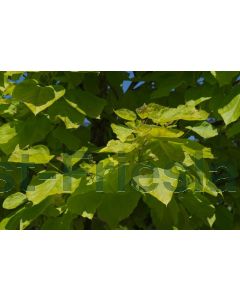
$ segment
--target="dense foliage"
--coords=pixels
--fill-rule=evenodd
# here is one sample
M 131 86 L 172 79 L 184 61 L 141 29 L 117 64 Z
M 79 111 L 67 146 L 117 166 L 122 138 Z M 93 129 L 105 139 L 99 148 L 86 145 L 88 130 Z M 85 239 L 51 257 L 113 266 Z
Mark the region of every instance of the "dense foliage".
M 240 229 L 239 177 L 240 167 L 240 154 L 239 150 L 240 134 L 240 97 L 239 72 L 78 72 L 0 72 L 0 229 Z

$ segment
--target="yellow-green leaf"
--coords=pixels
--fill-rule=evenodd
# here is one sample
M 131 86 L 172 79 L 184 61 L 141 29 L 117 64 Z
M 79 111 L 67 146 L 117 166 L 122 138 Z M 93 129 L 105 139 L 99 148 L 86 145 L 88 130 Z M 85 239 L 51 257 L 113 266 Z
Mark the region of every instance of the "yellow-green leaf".
M 144 105 L 144 107 L 138 109 L 137 112 L 141 118 L 145 119 L 146 118 L 152 119 L 154 123 L 163 124 L 167 123 L 171 123 L 178 120 L 186 120 L 190 121 L 199 120 L 206 120 L 209 114 L 205 111 L 196 109 L 196 107 L 192 104 L 187 103 L 184 105 L 180 105 L 176 108 L 171 108 L 163 106 L 153 103 L 152 103 L 148 105 Z
M 121 109 L 115 110 L 114 112 L 121 118 L 125 120 L 132 121 L 134 121 L 136 118 L 137 117 L 135 113 L 132 111 L 128 109 L 123 108 Z
M 100 150 L 99 152 L 104 152 L 121 153 L 127 153 L 132 151 L 138 147 L 139 145 L 136 143 L 124 143 L 118 140 L 110 140 L 107 145 L 107 146 Z
M 116 134 L 118 138 L 121 142 L 125 142 L 128 138 L 129 137 L 130 137 L 133 132 L 133 130 L 128 128 L 125 126 L 121 125 L 111 124 L 112 129 L 115 134 Z
M 202 122 L 200 125 L 192 127 L 193 126 L 190 126 L 186 127 L 186 128 L 191 130 L 204 138 L 209 138 L 214 137 L 218 135 L 218 130 L 213 128 L 213 126 L 207 122 L 205 121 L 206 122 Z
M 143 175 L 138 175 L 133 178 L 137 185 L 141 189 L 146 193 L 151 195 L 156 198 L 161 202 L 166 205 L 171 201 L 174 192 L 177 187 L 178 183 L 178 178 L 179 174 L 177 170 L 178 169 L 169 169 L 169 170 L 158 168 L 154 168 L 149 174 Z
M 218 111 L 219 113 L 222 117 L 226 125 L 227 125 L 237 120 L 240 116 L 240 94 L 238 94 L 225 106 L 224 107 L 219 109 Z
M 49 149 L 46 146 L 42 145 L 38 145 L 33 147 L 26 150 L 23 150 L 19 148 L 18 144 L 8 160 L 10 162 L 27 163 L 42 164 L 46 164 L 55 156 L 50 155 Z
M 9 209 L 7 210 L 14 209 L 19 206 L 25 202 L 27 198 L 26 195 L 20 192 L 18 192 L 9 196 L 4 200 L 3 205 L 2 205 L 4 209 Z

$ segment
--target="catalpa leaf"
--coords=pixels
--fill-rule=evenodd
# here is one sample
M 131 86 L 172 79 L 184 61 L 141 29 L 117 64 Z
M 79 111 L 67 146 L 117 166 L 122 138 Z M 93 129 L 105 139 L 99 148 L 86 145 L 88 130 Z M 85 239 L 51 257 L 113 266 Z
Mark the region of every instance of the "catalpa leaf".
M 26 205 L 15 212 L 9 215 L 0 222 L 0 230 L 6 229 L 11 230 L 22 230 L 26 228 L 39 216 L 49 207 L 52 203 L 51 197 L 49 197 L 37 205 L 31 206 L 32 205 L 26 206 Z
M 205 162 L 203 160 L 201 168 L 196 164 L 190 168 L 195 176 L 196 177 L 192 178 L 192 182 L 189 184 L 188 188 L 194 192 L 201 193 L 207 193 L 215 197 L 222 194 L 221 190 L 213 183 L 209 177 L 209 171 Z
M 102 196 L 102 200 L 100 204 L 97 209 L 97 213 L 100 219 L 105 222 L 112 228 L 116 227 L 120 222 L 128 217 L 133 211 L 136 207 L 141 195 L 139 192 L 133 191 L 128 191 L 124 193 L 116 193 L 113 197 L 113 194 L 105 194 Z
M 240 116 L 240 94 L 238 94 L 225 106 L 224 107 L 219 109 L 218 111 L 219 113 L 222 117 L 226 125 L 236 121 Z
M 233 81 L 234 77 L 236 77 L 239 72 L 237 71 L 212 71 L 211 73 L 215 78 L 221 87 L 222 86 L 229 84 Z
M 52 129 L 53 125 L 47 116 L 42 115 L 38 115 L 36 116 L 32 116 L 25 120 L 19 127 L 18 133 L 19 143 L 20 147 L 24 147 L 28 145 L 31 145 L 43 141 L 44 139 Z
M 161 97 L 168 96 L 171 90 L 172 90 L 181 85 L 184 81 L 183 75 L 182 72 L 165 72 L 164 76 L 157 76 L 160 78 L 156 78 L 156 81 L 158 82 L 157 89 L 151 93 L 151 99 L 159 98 Z
M 161 202 L 166 205 L 168 205 L 172 198 L 174 192 L 177 187 L 178 183 L 178 179 L 179 173 L 176 168 L 167 170 L 159 168 L 154 168 L 150 173 L 143 175 L 138 175 L 133 177 L 133 179 L 136 183 L 137 187 L 145 193 L 149 194 L 157 199 Z
M 181 203 L 182 201 L 184 207 L 188 210 L 191 215 L 196 217 L 202 220 L 207 226 L 212 227 L 213 224 L 215 220 L 214 217 L 215 209 L 214 205 L 210 202 L 206 196 L 202 195 L 199 193 L 194 193 L 188 192 L 184 194 L 184 197 L 181 197 Z
M 229 139 L 230 138 L 231 138 L 239 134 L 240 134 L 240 125 L 239 121 L 235 123 L 232 126 L 228 127 L 226 133 Z
M 23 101 L 28 108 L 36 115 L 50 106 L 57 100 L 63 96 L 65 92 L 64 88 L 58 85 L 59 86 L 49 86 L 43 87 L 39 86 L 36 80 L 26 80 L 21 83 L 14 88 L 13 95 L 14 99 L 16 99 L 20 101 Z
M 18 144 L 15 149 L 11 155 L 8 160 L 10 162 L 27 163 L 42 164 L 46 164 L 55 156 L 50 155 L 49 149 L 46 146 L 42 145 L 33 146 L 33 147 L 26 150 L 20 149 Z
M 1 136 L 0 143 L 0 148 L 4 153 L 9 154 L 13 151 L 18 142 L 17 130 L 15 124 L 16 123 L 10 122 L 12 123 L 7 123 L 2 125 L 0 128 L 0 138 Z
M 133 132 L 133 130 L 125 126 L 121 125 L 111 124 L 112 129 L 114 133 L 115 133 L 117 137 L 121 142 L 125 142 L 131 135 Z
M 196 141 L 192 141 L 188 139 L 178 138 L 161 138 L 159 141 L 161 145 L 162 148 L 167 147 L 165 151 L 165 152 L 169 152 L 169 154 L 173 159 L 174 157 L 174 151 L 176 151 L 176 149 L 180 147 L 182 151 L 199 160 L 200 159 L 207 158 L 212 159 L 215 157 L 212 153 L 211 148 L 205 147 L 197 142 Z M 170 151 L 170 147 L 175 150 Z M 170 146 L 168 148 L 167 144 L 168 145 Z
M 17 133 L 16 134 L 16 129 L 14 125 L 14 123 L 5 123 L 7 124 L 3 124 L 0 128 L 0 134 L 1 138 L 0 143 L 3 144 L 7 144 L 11 139 L 15 137 Z
M 52 133 L 53 137 L 62 145 L 62 144 L 66 146 L 69 150 L 73 151 L 77 151 L 81 146 L 81 141 L 75 131 L 69 130 L 62 126 L 58 126 Z M 52 140 L 52 138 L 50 135 L 49 138 L 50 139 L 49 144 Z M 56 143 L 56 141 L 53 141 L 53 147 Z
M 95 192 L 97 191 L 90 191 L 92 192 L 87 192 L 82 194 L 72 195 L 72 196 L 68 198 L 68 207 L 71 212 L 82 216 L 89 219 L 92 219 L 95 214 L 97 209 L 101 203 L 106 194 L 100 193 Z
M 107 146 L 102 149 L 98 152 L 104 152 L 121 153 L 127 153 L 132 151 L 138 147 L 139 145 L 136 143 L 124 143 L 118 140 L 110 140 L 107 145 Z
M 26 193 L 27 199 L 35 205 L 39 203 L 45 199 L 49 196 L 53 195 L 66 194 L 73 193 L 81 180 L 80 178 L 76 178 L 69 175 L 64 175 L 59 173 L 47 171 L 48 172 L 42 172 L 37 175 L 39 176 L 34 177 L 29 185 Z
M 2 205 L 4 209 L 9 209 L 7 210 L 14 209 L 19 206 L 23 204 L 26 200 L 27 199 L 26 195 L 20 192 L 18 192 L 9 196 L 4 200 L 3 205 Z
M 162 127 L 154 125 L 143 124 L 141 125 L 136 127 L 134 131 L 135 132 L 140 136 L 145 136 L 150 138 L 150 137 L 154 138 L 163 137 L 179 137 L 183 135 L 184 133 L 184 132 L 179 130 L 170 128 Z
M 67 129 L 77 128 L 83 123 L 85 116 L 73 107 L 67 102 L 66 103 L 65 99 L 61 99 L 61 100 L 53 104 L 48 110 L 48 114 L 49 114 L 51 118 L 55 119 L 57 118 L 64 122 L 65 125 Z
M 214 137 L 218 135 L 218 130 L 213 127 L 212 125 L 205 121 L 200 124 L 200 125 L 192 127 L 193 126 L 187 126 L 186 128 L 191 130 L 199 135 L 204 138 L 210 138 Z
M 13 97 L 18 100 L 34 104 L 37 106 L 45 104 L 49 101 L 53 99 L 55 95 L 54 92 L 53 88 L 49 87 L 44 87 L 40 86 L 36 80 L 24 80 L 23 82 L 16 86 L 13 93 Z
M 137 118 L 136 114 L 132 111 L 128 109 L 122 108 L 123 109 L 119 109 L 114 111 L 115 113 L 116 114 L 121 118 L 125 120 L 132 121 L 133 121 Z
M 171 123 L 178 120 L 186 120 L 190 121 L 201 120 L 206 120 L 209 114 L 205 111 L 203 110 L 198 110 L 195 106 L 190 104 L 180 105 L 176 108 L 171 108 L 163 106 L 153 103 L 152 103 L 148 105 L 145 105 L 141 108 L 137 109 L 137 112 L 140 117 L 144 119 L 147 118 L 152 119 L 154 123 L 163 124 L 167 123 Z
M 72 226 L 73 221 L 76 217 L 76 215 L 68 211 L 70 210 L 66 210 L 64 213 L 59 216 L 50 218 L 48 218 L 41 228 L 41 229 L 52 230 L 68 230 L 73 229 Z
M 70 90 L 66 95 L 65 97 L 67 102 L 74 108 L 78 110 L 81 114 L 88 116 L 92 118 L 96 118 L 99 117 L 103 110 L 105 105 L 106 105 L 106 100 L 97 96 L 94 95 L 88 92 L 79 90 Z
M 81 160 L 88 149 L 87 147 L 82 147 L 82 148 L 78 150 L 74 153 L 72 155 L 66 154 L 68 153 L 63 153 L 61 159 L 65 165 L 69 168 L 73 167 L 73 166 Z

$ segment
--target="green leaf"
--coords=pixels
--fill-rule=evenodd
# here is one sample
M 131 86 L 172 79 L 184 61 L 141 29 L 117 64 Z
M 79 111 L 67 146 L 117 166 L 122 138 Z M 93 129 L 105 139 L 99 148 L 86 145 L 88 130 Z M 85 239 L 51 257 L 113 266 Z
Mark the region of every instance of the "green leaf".
M 28 145 L 30 145 L 43 141 L 47 134 L 52 130 L 53 126 L 50 121 L 46 116 L 42 115 L 37 115 L 39 116 L 32 116 L 25 120 L 19 128 L 18 132 L 19 142 L 20 147 L 24 147 Z
M 88 116 L 92 118 L 96 118 L 99 117 L 103 110 L 105 105 L 106 105 L 106 100 L 85 91 L 77 90 L 69 90 L 65 97 L 67 102 L 74 108 L 78 110 L 81 114 Z
M 24 207 L 9 215 L 0 222 L 0 230 L 6 229 L 10 230 L 14 230 L 18 229 L 22 230 L 26 228 L 38 217 L 44 212 L 46 208 L 50 206 L 52 204 L 52 200 L 51 197 L 49 197 L 43 201 L 39 204 L 34 206 L 29 205 Z
M 133 177 L 133 179 L 136 183 L 139 188 L 143 190 L 143 192 L 149 194 L 157 199 L 161 202 L 166 205 L 168 205 L 172 198 L 174 192 L 177 187 L 178 183 L 178 178 L 179 174 L 177 170 L 175 169 L 171 169 L 167 170 L 159 168 L 154 168 L 149 174 L 143 175 L 138 175 Z
M 6 123 L 0 127 L 0 138 L 1 136 L 0 143 L 0 148 L 4 153 L 8 154 L 12 152 L 18 142 L 17 131 L 14 123 Z
M 41 229 L 50 230 L 68 230 L 73 229 L 72 227 L 73 219 L 77 217 L 75 216 L 77 215 L 71 214 L 68 210 L 61 215 L 56 217 L 50 218 L 48 218 L 46 222 L 43 225 Z
M 143 119 L 147 118 L 152 119 L 154 123 L 163 124 L 180 120 L 194 121 L 197 120 L 206 120 L 209 114 L 205 111 L 201 110 L 197 110 L 194 105 L 190 104 L 180 105 L 176 108 L 172 108 L 166 107 L 153 103 L 140 107 L 137 111 L 138 115 Z
M 222 117 L 226 125 L 227 125 L 237 120 L 240 116 L 240 94 L 238 94 L 225 106 L 224 107 L 219 109 L 218 111 L 219 113 Z
M 84 119 L 84 115 L 74 108 L 67 102 L 63 99 L 61 99 L 61 100 L 53 104 L 48 110 L 49 115 L 54 119 L 58 118 L 59 119 L 64 122 L 65 125 L 67 129 L 77 128 L 83 123 Z
M 234 223 L 233 215 L 228 208 L 221 206 L 220 206 L 216 208 L 216 220 L 214 224 L 214 228 L 220 230 L 229 230 L 233 228 L 233 221 Z
M 218 135 L 218 130 L 213 127 L 212 125 L 205 121 L 206 122 L 202 122 L 200 125 L 192 127 L 193 126 L 187 126 L 186 128 L 191 130 L 199 135 L 204 138 L 209 138 L 214 137 Z
M 19 145 L 18 144 L 8 160 L 10 162 L 27 163 L 42 164 L 46 164 L 55 156 L 51 156 L 49 150 L 46 146 L 42 145 L 38 145 L 33 147 L 26 150 L 19 149 Z
M 227 128 L 226 133 L 229 139 L 230 138 L 231 138 L 239 134 L 240 134 L 240 126 L 239 121 L 235 123 L 231 126 Z
M 68 198 L 68 204 L 67 202 L 68 207 L 71 212 L 82 216 L 89 219 L 92 219 L 97 209 L 101 203 L 105 194 L 101 193 L 97 193 L 98 192 L 94 191 L 90 192 L 81 194 L 73 195 Z
M 189 212 L 191 216 L 194 216 L 202 220 L 204 224 L 210 227 L 212 227 L 214 219 L 212 220 L 213 215 L 214 217 L 215 209 L 214 204 L 210 202 L 206 196 L 202 195 L 199 193 L 185 193 L 183 197 L 182 198 L 182 202 L 184 206 Z
M 25 194 L 18 192 L 9 196 L 4 200 L 3 205 L 2 205 L 4 209 L 8 209 L 9 210 L 14 209 L 21 205 L 25 202 L 27 198 Z
M 47 172 L 42 172 L 37 175 L 39 176 L 34 177 L 29 186 L 26 193 L 27 199 L 35 205 L 39 203 L 45 199 L 49 196 L 53 195 L 66 194 L 73 193 L 81 180 L 80 178 L 75 178 L 71 176 L 58 173 L 54 172 L 46 171 Z
M 71 212 L 79 214 L 85 218 L 92 219 L 97 212 L 100 219 L 107 223 L 112 228 L 116 226 L 120 222 L 124 219 L 128 217 L 137 205 L 140 195 L 139 193 L 132 191 L 120 192 L 113 194 L 93 191 L 91 192 L 77 195 L 69 197 L 68 202 L 68 206 Z
M 209 171 L 206 164 L 207 163 L 201 162 L 202 166 L 200 167 L 196 164 L 190 168 L 195 176 L 192 180 L 192 182 L 188 185 L 188 189 L 192 190 L 192 192 L 205 193 L 207 193 L 212 196 L 217 197 L 219 194 L 222 195 L 222 193 L 220 189 L 213 183 L 209 177 Z
M 133 132 L 133 130 L 128 128 L 125 126 L 121 125 L 111 124 L 111 127 L 113 131 L 117 136 L 117 137 L 121 142 L 125 142 L 131 135 Z
M 42 105 L 51 100 L 54 98 L 54 89 L 50 87 L 42 87 L 38 85 L 36 80 L 24 80 L 22 83 L 16 86 L 13 93 L 13 97 L 18 100 L 25 102 L 28 102 L 37 105 L 37 106 Z
M 13 92 L 13 97 L 19 101 L 23 101 L 28 108 L 36 115 L 50 106 L 57 100 L 63 96 L 65 92 L 64 88 L 60 86 L 50 86 L 42 87 L 38 85 L 36 80 L 25 80 L 20 84 L 16 86 Z
M 180 210 L 178 205 L 175 199 L 173 197 L 171 201 L 167 206 L 162 203 L 155 198 L 148 194 L 144 196 L 144 202 L 148 205 L 151 210 L 151 216 L 152 222 L 156 228 L 156 229 L 167 230 L 172 229 L 177 226 L 178 226 L 179 220 Z
M 158 76 L 160 78 L 157 78 L 158 85 L 156 90 L 152 93 L 151 98 L 152 99 L 160 98 L 166 96 L 168 96 L 172 89 L 173 89 L 181 85 L 184 81 L 182 72 L 165 72 L 165 74 Z
M 36 143 L 42 141 L 51 130 L 52 126 L 49 120 L 44 116 L 38 116 L 36 117 L 32 117 L 28 118 L 24 121 L 15 121 L 5 124 L 0 127 L 0 134 L 1 138 L 0 143 L 0 148 L 3 152 L 7 154 L 7 155 L 12 153 L 18 144 L 22 147 Z
M 77 151 L 81 146 L 81 141 L 79 137 L 75 131 L 71 130 L 69 130 L 61 126 L 58 126 L 52 133 L 53 137 L 59 141 L 61 145 L 65 145 L 69 150 L 73 151 Z M 49 136 L 49 144 L 52 140 L 52 136 Z M 55 144 L 55 142 L 53 142 L 53 147 Z
M 183 135 L 184 133 L 185 132 L 175 129 L 157 126 L 155 125 L 141 124 L 141 125 L 136 127 L 134 131 L 136 133 L 140 136 L 145 136 L 150 138 L 150 137 L 154 138 L 163 137 L 179 137 Z
M 99 152 L 101 153 L 105 152 L 120 153 L 128 153 L 132 151 L 138 147 L 139 145 L 136 143 L 124 143 L 118 140 L 110 140 L 107 145 L 107 146 L 100 150 Z
M 119 109 L 114 111 L 116 115 L 125 120 L 132 121 L 133 121 L 137 118 L 136 114 L 132 111 L 128 109 L 122 108 L 123 109 Z
M 116 227 L 120 222 L 128 217 L 133 211 L 136 207 L 139 200 L 141 196 L 141 194 L 133 191 L 128 191 L 130 192 L 120 192 L 113 195 L 114 194 L 104 194 L 102 197 L 102 201 L 98 208 L 97 209 L 98 215 L 101 220 L 105 222 L 112 228 Z
M 211 73 L 215 78 L 218 82 L 220 86 L 223 86 L 229 84 L 233 81 L 234 77 L 236 77 L 237 76 L 239 72 L 237 71 L 212 71 Z
M 158 139 L 154 139 L 145 146 L 144 149 L 147 155 L 146 159 L 145 157 L 143 158 L 147 161 L 155 161 L 156 165 L 164 169 L 166 169 L 170 168 L 175 165 L 175 161 L 182 162 L 183 162 L 185 157 L 184 152 L 182 148 L 182 143 L 176 143 L 174 139 L 173 141 L 168 138 L 160 138 Z
M 179 142 L 181 147 L 183 150 L 185 152 L 194 158 L 200 160 L 204 158 L 214 159 L 214 155 L 212 153 L 211 148 L 205 147 L 202 145 L 194 141 L 188 140 L 180 139 L 177 141 L 172 141 L 172 143 L 177 143 Z
M 73 166 L 81 160 L 88 149 L 87 147 L 82 147 L 81 149 L 77 150 L 74 154 L 70 155 L 66 153 L 65 152 L 62 156 L 62 160 L 65 165 L 69 168 L 73 167 Z

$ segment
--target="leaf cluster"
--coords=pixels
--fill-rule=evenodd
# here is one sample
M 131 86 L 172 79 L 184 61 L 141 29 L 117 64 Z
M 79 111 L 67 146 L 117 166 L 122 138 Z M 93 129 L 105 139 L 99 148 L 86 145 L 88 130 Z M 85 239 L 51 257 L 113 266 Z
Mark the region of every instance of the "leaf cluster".
M 240 229 L 239 183 L 240 163 L 240 101 L 239 72 L 132 72 L 129 79 L 129 72 L 1 72 L 0 79 L 0 229 Z

